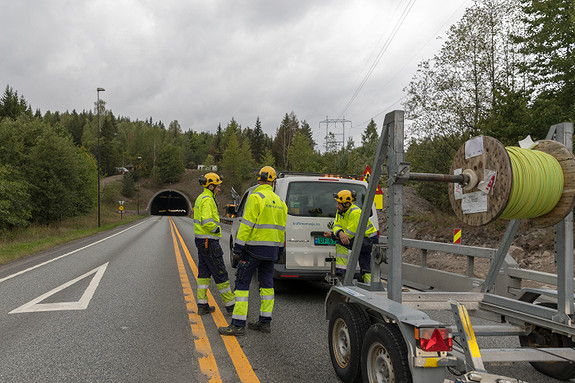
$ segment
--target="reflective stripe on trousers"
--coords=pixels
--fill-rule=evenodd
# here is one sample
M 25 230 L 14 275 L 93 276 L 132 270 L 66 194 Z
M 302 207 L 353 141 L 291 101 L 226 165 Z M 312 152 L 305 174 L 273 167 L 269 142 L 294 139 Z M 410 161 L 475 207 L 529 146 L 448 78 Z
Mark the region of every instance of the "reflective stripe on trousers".
M 198 278 L 197 281 L 198 285 L 197 292 L 197 302 L 198 306 L 202 305 L 203 306 L 208 305 L 207 295 L 207 291 L 209 286 L 210 280 L 210 278 Z
M 230 287 L 230 282 L 228 279 L 227 281 L 217 284 L 216 285 L 220 294 L 221 298 L 225 305 L 227 307 L 231 306 L 235 304 L 235 296 Z
M 272 288 L 260 288 L 260 296 L 261 300 L 260 311 L 260 316 L 262 317 L 271 318 L 274 304 L 275 300 L 274 289 Z
M 247 319 L 248 310 L 248 306 L 249 290 L 234 290 L 235 298 L 235 304 L 232 316 L 232 323 L 238 326 L 245 326 L 245 322 Z
M 340 244 L 336 244 L 336 269 L 345 272 L 347 264 L 348 254 L 348 249 Z

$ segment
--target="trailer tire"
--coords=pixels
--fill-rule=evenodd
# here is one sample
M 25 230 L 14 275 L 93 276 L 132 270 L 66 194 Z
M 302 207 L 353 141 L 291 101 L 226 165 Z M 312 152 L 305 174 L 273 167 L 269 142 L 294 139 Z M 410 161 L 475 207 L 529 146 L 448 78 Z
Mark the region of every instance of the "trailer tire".
M 368 383 L 377 382 L 412 383 L 412 378 L 408 362 L 408 354 L 407 347 L 400 330 L 396 324 L 376 323 L 370 327 L 365 336 L 365 340 L 362 347 L 361 359 L 363 382 Z
M 370 324 L 369 318 L 359 304 L 346 302 L 338 304 L 334 309 L 329 322 L 329 348 L 331 361 L 335 371 L 339 378 L 345 383 L 354 383 L 361 382 L 361 350 L 364 337 Z
M 558 348 L 562 347 L 567 348 L 575 348 L 575 343 L 570 338 L 560 334 L 554 333 L 547 329 L 537 326 L 533 326 L 532 334 L 525 336 L 520 336 L 519 340 L 522 347 L 527 347 L 540 348 L 551 347 Z M 567 380 L 575 378 L 575 364 L 569 361 L 563 362 L 530 362 L 531 365 L 538 371 L 550 377 L 560 380 Z M 557 305 L 554 303 L 546 303 L 539 303 L 543 306 L 556 309 Z

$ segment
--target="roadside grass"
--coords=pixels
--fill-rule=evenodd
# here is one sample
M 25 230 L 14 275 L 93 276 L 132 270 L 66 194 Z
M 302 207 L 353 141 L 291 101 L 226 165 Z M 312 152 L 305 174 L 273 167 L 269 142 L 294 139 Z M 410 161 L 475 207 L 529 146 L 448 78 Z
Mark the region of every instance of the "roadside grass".
M 4 264 L 14 260 L 20 258 L 53 248 L 58 245 L 78 239 L 90 236 L 99 232 L 109 230 L 118 226 L 127 224 L 145 217 L 147 215 L 125 214 L 118 214 L 117 206 L 102 206 L 100 219 L 101 223 L 101 227 L 97 228 L 97 211 L 87 216 L 71 218 L 60 222 L 44 226 L 38 225 L 34 225 L 7 233 L 0 237 L 0 264 Z

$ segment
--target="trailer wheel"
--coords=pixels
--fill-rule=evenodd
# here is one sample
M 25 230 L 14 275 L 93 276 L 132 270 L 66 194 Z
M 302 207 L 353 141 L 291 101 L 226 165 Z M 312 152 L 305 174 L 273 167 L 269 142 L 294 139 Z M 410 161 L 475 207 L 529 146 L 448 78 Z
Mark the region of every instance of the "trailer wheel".
M 341 380 L 346 383 L 353 383 L 361 381 L 361 352 L 364 336 L 370 324 L 367 314 L 362 310 L 361 306 L 355 303 L 340 303 L 335 307 L 329 323 L 329 347 L 332 364 L 336 373 Z
M 395 324 L 378 323 L 371 326 L 366 334 L 361 353 L 363 382 L 368 383 L 412 383 L 412 378 L 411 373 L 409 368 L 407 347 L 399 329 Z
M 556 348 L 571 348 L 575 347 L 575 343 L 568 337 L 552 332 L 548 329 L 542 328 L 538 326 L 533 326 L 532 332 L 526 336 L 520 336 L 519 340 L 522 347 L 543 348 L 547 348 L 551 347 Z M 569 360 L 564 362 L 530 362 L 531 365 L 538 371 L 548 376 L 561 380 L 567 380 L 575 378 L 575 364 Z M 542 303 L 539 305 L 556 309 L 557 305 L 553 303 Z

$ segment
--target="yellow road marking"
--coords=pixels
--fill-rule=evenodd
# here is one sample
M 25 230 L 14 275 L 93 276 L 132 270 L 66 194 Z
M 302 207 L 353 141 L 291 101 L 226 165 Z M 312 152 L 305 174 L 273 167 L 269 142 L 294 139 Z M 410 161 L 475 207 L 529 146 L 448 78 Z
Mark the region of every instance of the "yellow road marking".
M 240 346 L 236 338 L 232 336 L 221 336 L 228 352 L 231 358 L 235 368 L 242 383 L 260 383 L 249 361 Z M 224 316 L 209 289 L 208 292 L 208 304 L 216 307 L 216 311 L 211 314 L 217 327 L 224 327 L 228 325 L 228 322 Z M 197 279 L 198 269 L 189 251 L 174 222 L 170 216 L 170 221 L 173 225 L 176 234 L 181 244 L 187 260 L 193 273 L 195 278 Z
M 196 349 L 200 354 L 199 363 L 201 372 L 208 377 L 209 382 L 222 382 L 212 350 L 202 321 L 199 315 L 195 312 L 194 308 L 197 307 L 195 301 L 194 294 L 192 290 L 174 232 L 175 225 L 170 218 L 171 227 L 171 232 L 183 291 L 189 316 L 190 326 L 195 339 L 194 341 Z

